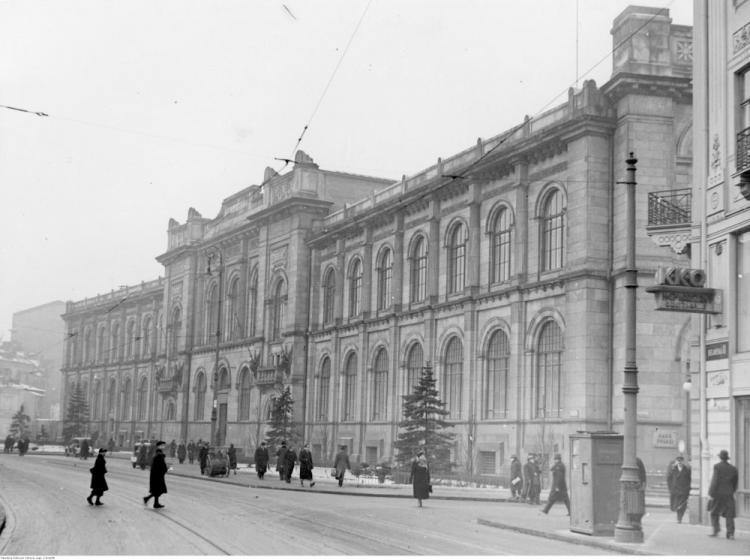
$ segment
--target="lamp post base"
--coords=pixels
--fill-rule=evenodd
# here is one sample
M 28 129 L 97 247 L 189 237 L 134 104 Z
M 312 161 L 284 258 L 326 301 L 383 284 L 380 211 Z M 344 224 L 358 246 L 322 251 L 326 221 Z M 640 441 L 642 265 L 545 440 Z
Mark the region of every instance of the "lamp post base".
M 624 543 L 633 543 L 638 544 L 644 542 L 644 538 L 643 531 L 639 528 L 631 526 L 615 526 L 614 538 L 615 542 Z

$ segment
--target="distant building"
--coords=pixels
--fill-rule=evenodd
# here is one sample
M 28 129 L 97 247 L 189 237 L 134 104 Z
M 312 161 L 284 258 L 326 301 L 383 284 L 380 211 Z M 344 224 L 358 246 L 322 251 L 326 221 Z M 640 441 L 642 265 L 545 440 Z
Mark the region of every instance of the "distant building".
M 397 182 L 323 170 L 301 151 L 291 172 L 277 177 L 267 171 L 263 187 L 250 187 L 224 200 L 217 218 L 207 219 L 191 208 L 185 224 L 170 220 L 167 251 L 157 258 L 165 266 L 165 278 L 66 305 L 66 396 L 80 382 L 91 401 L 91 430 L 126 444 L 143 437 L 206 439 L 250 449 L 264 434 L 273 396 L 291 386 L 298 422 L 317 457 L 330 457 L 337 444 L 346 443 L 354 455 L 369 463 L 391 459 L 401 413 L 401 400 L 428 361 L 434 366 L 441 398 L 447 401 L 457 436 L 452 458 L 463 472 L 506 477 L 511 452 L 568 453 L 568 435 L 579 430 L 619 430 L 623 419 L 625 216 L 624 161 L 632 151 L 638 159 L 637 221 L 639 285 L 648 286 L 658 265 L 689 265 L 682 241 L 649 240 L 650 201 L 676 189 L 689 190 L 692 183 L 691 28 L 672 24 L 667 11 L 630 6 L 615 20 L 612 31 L 615 49 L 612 79 L 600 87 L 588 80 L 562 104 Z M 649 466 L 665 466 L 686 434 L 683 383 L 689 357 L 690 319 L 684 315 L 655 311 L 650 296 L 638 301 L 639 454 Z
M 43 374 L 38 361 L 30 357 L 18 349 L 16 345 L 11 342 L 0 342 L 0 428 L 3 432 L 3 438 L 9 432 L 13 417 L 23 405 L 24 411 L 32 420 L 39 417 L 40 407 L 46 391 L 41 387 Z M 32 426 L 30 422 L 30 436 L 33 440 L 35 435 L 31 430 Z
M 54 301 L 14 313 L 12 319 L 11 340 L 25 353 L 37 359 L 42 375 L 39 385 L 45 389 L 45 394 L 39 406 L 39 417 L 51 420 L 60 420 L 60 400 L 62 392 L 62 377 L 61 370 L 66 337 L 65 332 L 65 324 L 62 318 L 66 306 L 64 301 Z

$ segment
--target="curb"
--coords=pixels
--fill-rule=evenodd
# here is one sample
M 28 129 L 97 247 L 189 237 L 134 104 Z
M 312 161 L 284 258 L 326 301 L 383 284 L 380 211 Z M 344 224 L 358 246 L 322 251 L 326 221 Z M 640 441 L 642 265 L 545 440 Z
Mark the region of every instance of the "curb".
M 555 532 L 551 532 L 520 527 L 478 518 L 477 523 L 481 525 L 502 529 L 558 541 L 601 549 L 613 552 L 632 555 L 644 555 L 653 556 L 662 554 L 637 549 L 606 542 L 588 541 L 584 539 Z

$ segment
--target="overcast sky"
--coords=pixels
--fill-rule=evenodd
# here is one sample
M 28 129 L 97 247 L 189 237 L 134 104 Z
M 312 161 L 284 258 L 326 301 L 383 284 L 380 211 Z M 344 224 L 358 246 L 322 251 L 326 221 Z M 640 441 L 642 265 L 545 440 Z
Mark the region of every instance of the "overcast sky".
M 578 0 L 578 17 L 575 0 L 370 0 L 0 0 L 0 104 L 48 114 L 48 118 L 0 107 L 0 336 L 7 340 L 14 312 L 55 300 L 77 300 L 160 276 L 164 270 L 153 258 L 166 250 L 168 219 L 184 222 L 191 206 L 210 219 L 216 216 L 222 199 L 247 186 L 261 183 L 265 167 L 281 167 L 274 158 L 289 157 L 305 125 L 310 125 L 300 145 L 322 168 L 398 179 L 520 122 L 525 117 L 563 102 L 576 77 L 597 65 L 586 77 L 604 84 L 611 72 L 611 22 L 629 3 L 668 8 L 674 23 L 692 25 L 692 0 Z

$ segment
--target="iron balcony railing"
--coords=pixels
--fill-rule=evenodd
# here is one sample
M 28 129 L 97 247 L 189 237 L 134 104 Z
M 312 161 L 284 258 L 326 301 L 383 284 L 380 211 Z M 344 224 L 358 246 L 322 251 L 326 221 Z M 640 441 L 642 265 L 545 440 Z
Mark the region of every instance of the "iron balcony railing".
M 750 170 L 750 127 L 743 130 L 737 134 L 736 159 L 737 171 L 739 174 Z
M 648 226 L 680 225 L 691 223 L 691 210 L 692 194 L 691 189 L 677 189 L 679 190 L 662 191 L 649 193 L 648 202 Z

